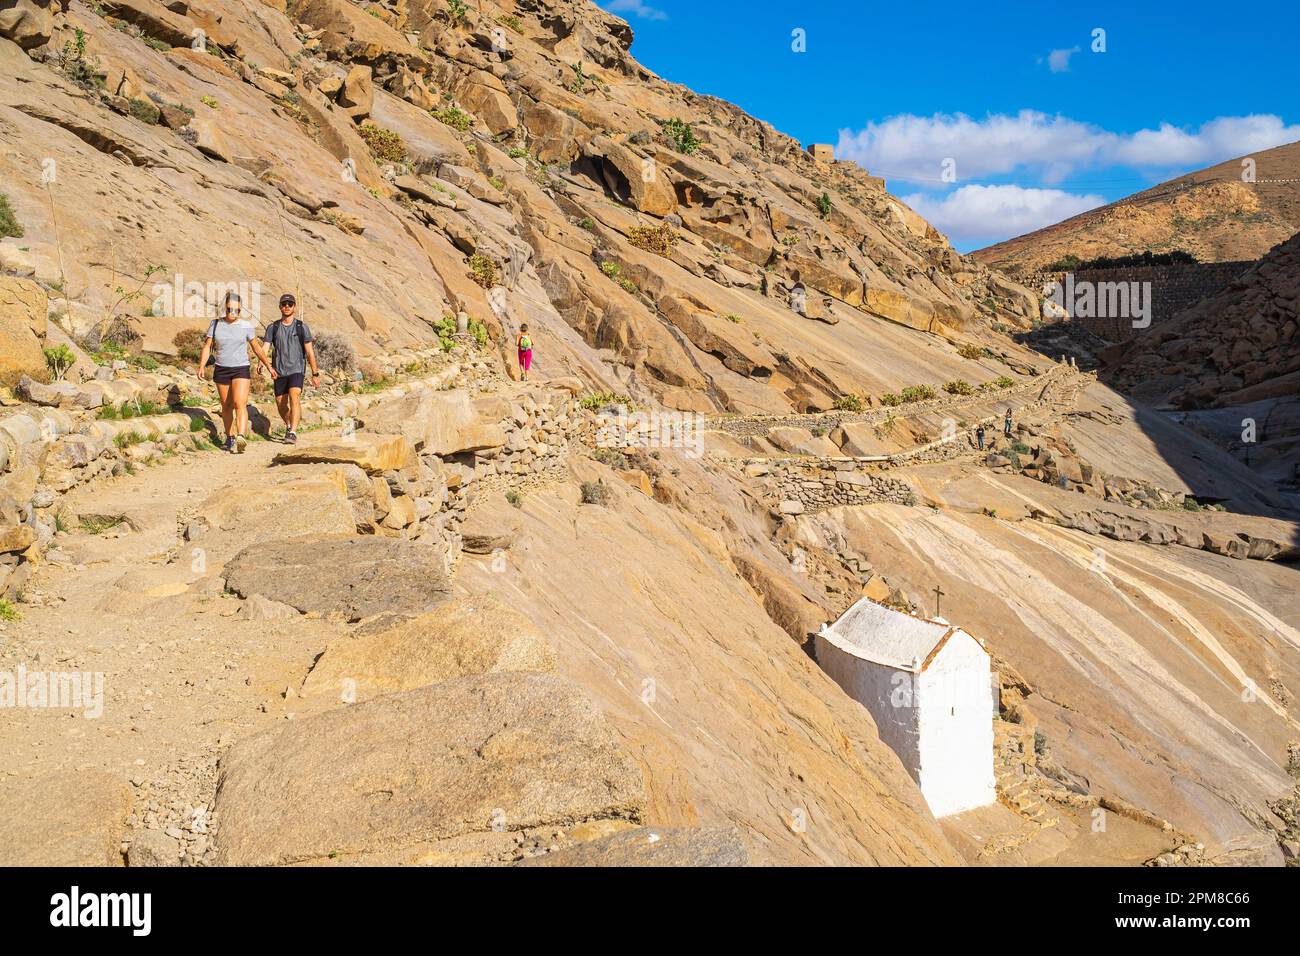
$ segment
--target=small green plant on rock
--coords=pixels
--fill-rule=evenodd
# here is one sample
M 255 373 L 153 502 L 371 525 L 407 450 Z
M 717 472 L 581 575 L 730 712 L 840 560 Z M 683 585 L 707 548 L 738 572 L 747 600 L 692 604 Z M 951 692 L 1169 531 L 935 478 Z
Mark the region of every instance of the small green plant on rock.
M 20 621 L 23 616 L 14 603 L 7 599 L 0 599 L 0 622 L 13 623 Z
M 474 253 L 467 260 L 470 270 L 470 276 L 476 283 L 485 288 L 490 288 L 496 284 L 496 266 L 490 258 L 480 253 Z
M 629 229 L 627 234 L 629 242 L 634 246 L 666 257 L 670 255 L 674 244 L 678 238 L 676 231 L 666 223 L 653 226 L 634 226 Z
M 935 389 L 929 385 L 921 384 L 923 385 L 913 385 L 903 388 L 901 394 L 901 400 L 905 403 L 912 403 L 935 398 L 936 394 Z
M 24 234 L 24 229 L 17 219 L 11 206 L 7 195 L 0 193 L 0 238 L 10 237 L 21 238 Z
M 473 119 L 471 115 L 452 105 L 439 110 L 430 111 L 432 115 L 441 122 L 461 132 L 469 130 L 473 124 Z
M 200 102 L 204 105 L 212 109 L 218 109 L 218 101 L 213 97 L 209 95 L 204 95 L 200 97 Z
M 678 118 L 660 121 L 663 131 L 678 152 L 685 154 L 690 154 L 696 151 L 700 145 L 699 141 L 691 124 Z
M 46 366 L 55 382 L 62 381 L 75 362 L 75 357 L 66 344 L 61 344 L 56 347 L 47 348 L 43 349 Z
M 836 410 L 856 413 L 865 411 L 866 406 L 861 396 L 854 394 L 846 394 L 838 397 L 835 401 L 834 406 Z
M 160 109 L 147 99 L 134 98 L 129 100 L 128 111 L 132 117 L 148 125 L 159 125 L 161 114 Z
M 959 395 L 963 396 L 975 394 L 975 388 L 969 383 L 960 379 L 947 382 L 943 387 L 945 391 L 953 395 Z
M 601 480 L 595 481 L 583 481 L 581 485 L 581 497 L 582 503 L 603 506 L 609 502 L 611 495 L 607 486 Z
M 822 219 L 826 219 L 830 216 L 832 209 L 832 202 L 827 192 L 823 192 L 817 200 L 816 204 Z
M 468 6 L 461 0 L 448 0 L 448 20 L 452 26 L 459 26 L 465 21 L 468 13 Z
M 372 154 L 378 161 L 400 164 L 408 161 L 408 150 L 400 134 L 368 122 L 358 126 L 358 132 Z

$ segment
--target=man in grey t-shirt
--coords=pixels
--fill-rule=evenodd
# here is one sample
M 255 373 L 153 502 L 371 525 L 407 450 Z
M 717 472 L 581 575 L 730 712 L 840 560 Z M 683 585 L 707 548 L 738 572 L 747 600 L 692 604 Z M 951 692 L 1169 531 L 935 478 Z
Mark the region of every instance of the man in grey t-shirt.
M 314 351 L 312 334 L 306 323 L 295 317 L 296 299 L 291 293 L 284 293 L 279 300 L 281 318 L 267 326 L 264 341 L 273 350 L 273 367 L 276 373 L 274 389 L 278 411 L 285 424 L 285 441 L 292 444 L 297 442 L 296 430 L 301 418 L 301 396 L 306 368 L 310 364 L 313 387 L 320 388 L 320 374 Z

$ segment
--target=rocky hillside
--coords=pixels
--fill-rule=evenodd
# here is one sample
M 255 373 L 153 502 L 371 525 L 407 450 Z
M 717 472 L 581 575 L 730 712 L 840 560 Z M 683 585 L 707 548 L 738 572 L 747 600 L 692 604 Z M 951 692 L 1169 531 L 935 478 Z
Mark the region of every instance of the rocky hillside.
M 1040 230 L 981 249 L 971 254 L 977 261 L 1014 275 L 1035 272 L 1071 253 L 1082 260 L 1154 252 L 1186 251 L 1202 262 L 1254 260 L 1264 255 L 1270 248 L 1300 230 L 1300 143 L 1292 143 L 1250 155 L 1255 162 L 1255 182 L 1242 182 L 1244 156 L 1188 174 Z
M 1116 363 L 1115 381 L 1121 388 L 1147 400 L 1166 402 L 1185 409 L 1234 405 L 1294 395 L 1300 380 L 1300 337 L 1296 337 L 1300 313 L 1300 232 L 1278 245 L 1224 291 L 1202 301 L 1170 322 L 1139 337 Z
M 415 864 L 784 864 L 1279 863 L 1300 854 L 1295 823 L 1300 645 L 1293 599 L 1300 527 L 1274 489 L 1210 442 L 1009 337 L 1041 313 L 1035 294 L 952 250 L 943 238 L 852 163 L 818 164 L 795 142 L 732 106 L 665 82 L 633 61 L 627 24 L 579 0 L 353 3 L 342 0 L 118 0 L 92 5 L 22 0 L 0 22 L 0 172 L 15 234 L 0 243 L 0 672 L 74 670 L 104 677 L 102 712 L 23 706 L 0 722 L 0 863 L 132 865 Z M 985 641 L 998 671 L 994 723 L 998 803 L 939 821 L 867 712 L 819 669 L 808 636 L 862 596 L 924 615 L 942 594 L 942 613 Z M 308 389 L 300 443 L 282 445 L 267 383 L 253 383 L 255 437 L 245 454 L 224 454 L 212 388 L 192 374 L 192 345 L 229 283 L 261 283 L 264 314 L 283 288 L 295 291 L 314 330 L 335 335 L 321 389 Z M 512 339 L 525 322 L 537 345 L 532 376 L 521 382 Z
M 158 2 L 139 0 L 51 8 L 31 0 L 35 13 L 10 32 L 28 52 L 6 43 L 0 93 L 5 191 L 27 238 L 4 248 L 7 266 L 31 270 L 55 293 L 62 325 L 78 338 L 111 313 L 147 311 L 154 283 L 260 282 L 265 294 L 295 288 L 310 322 L 352 335 L 361 351 L 436 341 L 433 324 L 462 310 L 507 344 L 523 322 L 540 341 L 538 370 L 680 409 L 755 411 L 828 408 L 839 396 L 977 375 L 955 350 L 959 341 L 988 338 L 989 319 L 1021 325 L 1035 312 L 1034 296 L 960 256 L 933 229 L 853 164 L 818 165 L 795 142 L 732 106 L 662 81 L 631 59 L 628 25 L 585 2 L 527 2 L 450 7 L 442 1 L 359 4 L 339 0 Z M 953 345 L 916 362 L 914 330 L 935 333 Z M 154 316 L 177 315 L 174 301 L 150 308 Z M 119 288 L 143 294 L 122 303 Z

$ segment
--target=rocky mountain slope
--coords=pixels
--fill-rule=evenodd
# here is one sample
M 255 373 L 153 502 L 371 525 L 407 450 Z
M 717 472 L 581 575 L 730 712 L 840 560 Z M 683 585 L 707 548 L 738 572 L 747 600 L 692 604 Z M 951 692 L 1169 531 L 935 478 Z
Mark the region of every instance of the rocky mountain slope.
M 1193 172 L 1039 230 L 972 252 L 975 260 L 1014 275 L 1037 271 L 1071 253 L 1083 260 L 1151 252 L 1186 251 L 1202 262 L 1254 260 L 1300 229 L 1300 143 L 1291 143 Z M 1254 182 L 1243 182 L 1243 159 L 1254 159 Z
M 1223 292 L 1205 299 L 1173 320 L 1139 336 L 1116 363 L 1116 384 L 1140 397 L 1188 408 L 1223 406 L 1294 395 L 1300 380 L 1300 341 L 1297 337 L 1297 324 L 1300 320 L 1300 232 L 1279 244 Z
M 631 59 L 627 24 L 586 3 L 485 4 L 453 17 L 443 2 L 355 5 L 344 0 L 308 0 L 279 6 L 228 0 L 166 6 L 143 0 L 87 7 L 74 0 L 33 60 L 8 44 L 0 99 L 6 192 L 30 239 L 5 254 L 61 287 L 66 325 L 82 335 L 154 266 L 166 267 L 147 282 L 259 281 L 265 291 L 295 288 L 310 322 L 353 334 L 362 350 L 435 341 L 431 325 L 462 310 L 510 342 L 522 322 L 547 341 L 538 369 L 685 409 L 755 411 L 828 407 L 839 395 L 974 375 L 954 349 L 913 362 L 914 329 L 954 341 L 985 337 L 989 317 L 1024 322 L 1034 311 L 1034 296 L 956 254 L 935 231 L 853 164 L 818 165 L 792 140 L 731 106 L 661 81 Z
M 1297 517 L 1269 485 L 1208 441 L 1008 337 L 1040 313 L 1035 294 L 970 260 L 853 164 L 817 164 L 794 142 L 732 106 L 667 83 L 634 62 L 624 21 L 577 0 L 477 4 L 124 0 L 63 7 L 22 0 L 23 17 L 0 21 L 0 171 L 22 235 L 0 241 L 0 672 L 74 669 L 106 677 L 102 715 L 25 707 L 0 724 L 0 862 L 122 864 L 778 864 L 1277 863 L 1300 852 L 1294 827 L 1300 610 L 1294 600 Z M 928 614 L 940 590 L 946 615 L 986 641 L 998 671 L 996 728 L 999 804 L 939 822 L 868 714 L 816 666 L 807 637 L 861 596 Z M 360 355 L 308 393 L 301 443 L 255 440 L 246 455 L 219 455 L 212 392 L 185 365 L 175 334 L 205 326 L 227 281 L 295 290 L 314 329 L 341 335 Z M 701 412 L 675 437 L 627 421 L 628 402 L 640 413 Z M 538 345 L 532 377 L 520 382 L 512 338 L 525 322 Z M 261 382 L 253 394 L 260 439 L 277 417 Z M 62 346 L 73 360 L 55 382 L 42 350 Z

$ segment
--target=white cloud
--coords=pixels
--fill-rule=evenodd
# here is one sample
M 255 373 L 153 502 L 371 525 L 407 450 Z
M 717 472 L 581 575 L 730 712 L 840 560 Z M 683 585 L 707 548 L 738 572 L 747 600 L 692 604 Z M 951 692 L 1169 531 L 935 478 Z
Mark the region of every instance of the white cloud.
M 665 20 L 669 18 L 666 12 L 642 2 L 642 0 L 612 0 L 604 6 L 608 11 L 621 14 L 632 14 L 640 18 L 651 20 Z
M 903 197 L 903 201 L 949 237 L 959 248 L 972 240 L 989 241 L 1030 232 L 1105 204 L 1106 200 L 1100 195 L 1079 195 L 1056 189 L 1025 188 L 1013 185 L 972 185 L 963 186 L 943 196 L 934 196 L 918 193 Z
M 1051 72 L 1056 73 L 1069 71 L 1070 59 L 1072 55 L 1081 51 L 1078 45 L 1068 49 L 1055 49 L 1050 52 L 1047 58 L 1047 62 Z
M 1020 170 L 1030 171 L 1046 184 L 1054 183 L 1081 169 L 1123 166 L 1151 171 L 1192 169 L 1210 165 L 1244 154 L 1300 140 L 1300 125 L 1286 125 L 1278 116 L 1270 114 L 1215 118 L 1193 131 L 1167 124 L 1133 133 L 1113 133 L 1095 125 L 1026 109 L 1014 115 L 994 113 L 979 121 L 963 114 L 898 115 L 858 130 L 840 129 L 836 156 L 855 160 L 876 174 L 911 182 L 941 182 L 944 159 L 954 159 L 957 182 Z

